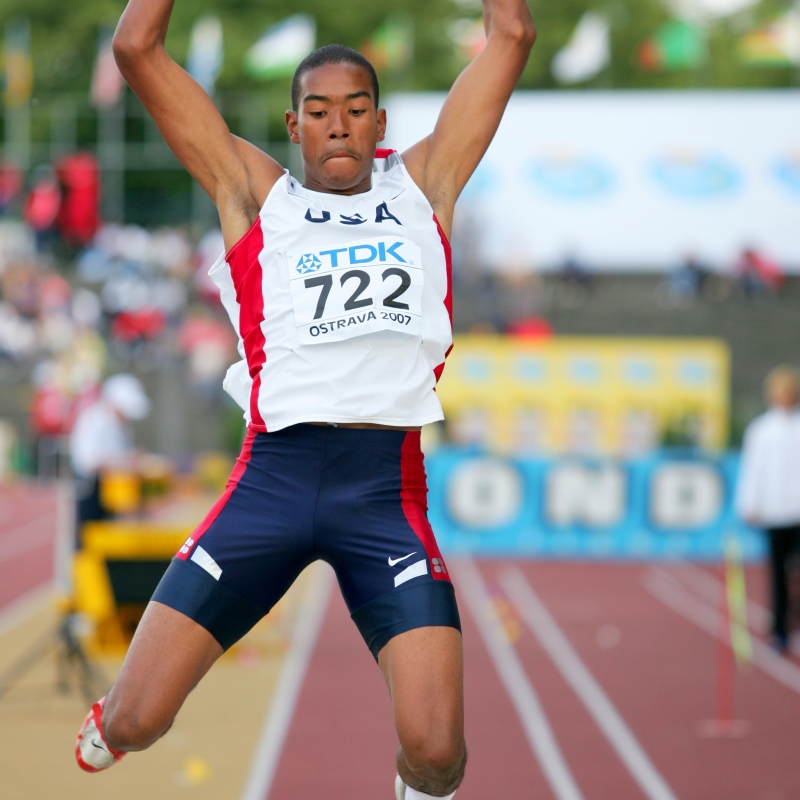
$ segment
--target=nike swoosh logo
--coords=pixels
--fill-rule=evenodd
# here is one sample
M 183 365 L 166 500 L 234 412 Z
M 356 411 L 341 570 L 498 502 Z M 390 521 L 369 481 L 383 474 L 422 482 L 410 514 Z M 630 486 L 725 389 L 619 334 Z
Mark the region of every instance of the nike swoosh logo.
M 91 740 L 91 742 L 90 742 L 95 748 L 100 749 L 104 752 L 107 752 L 106 748 L 101 745 L 96 743 L 96 740 Z
M 416 551 L 400 558 L 394 559 L 390 557 L 388 559 L 388 563 L 390 567 L 394 567 L 398 563 L 407 559 L 416 554 Z

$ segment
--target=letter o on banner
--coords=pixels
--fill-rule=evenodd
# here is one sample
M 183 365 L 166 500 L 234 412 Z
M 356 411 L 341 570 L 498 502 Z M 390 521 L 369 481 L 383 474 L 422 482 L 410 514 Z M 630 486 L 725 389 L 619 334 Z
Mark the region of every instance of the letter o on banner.
M 673 462 L 663 464 L 654 470 L 651 481 L 650 504 L 650 515 L 653 522 L 659 528 L 685 529 L 702 528 L 715 522 L 722 511 L 723 497 L 723 489 L 721 477 L 717 469 L 710 464 Z
M 475 458 L 460 464 L 450 474 L 447 489 L 447 503 L 448 509 L 455 522 L 463 527 L 488 529 L 502 527 L 511 523 L 518 518 L 522 507 L 523 495 L 523 480 L 518 470 L 508 463 L 496 458 Z

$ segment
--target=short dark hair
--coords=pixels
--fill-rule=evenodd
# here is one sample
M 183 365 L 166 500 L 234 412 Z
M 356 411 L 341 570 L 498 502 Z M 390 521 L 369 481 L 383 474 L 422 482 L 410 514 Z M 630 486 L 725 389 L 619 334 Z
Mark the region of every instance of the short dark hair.
M 322 47 L 309 54 L 299 65 L 294 74 L 292 85 L 292 107 L 295 112 L 299 109 L 302 77 L 308 72 L 324 65 L 345 63 L 360 67 L 367 71 L 371 81 L 374 97 L 375 107 L 378 108 L 379 98 L 379 85 L 377 75 L 373 66 L 362 54 L 348 47 L 337 44 L 331 44 Z

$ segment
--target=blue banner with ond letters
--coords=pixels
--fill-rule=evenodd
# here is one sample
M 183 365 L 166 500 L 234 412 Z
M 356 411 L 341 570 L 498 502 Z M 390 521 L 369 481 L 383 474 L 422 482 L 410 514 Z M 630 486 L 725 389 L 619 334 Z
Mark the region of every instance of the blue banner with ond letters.
M 600 559 L 720 559 L 725 538 L 732 533 L 739 538 L 745 560 L 760 558 L 764 551 L 763 535 L 738 519 L 732 505 L 739 458 L 737 453 L 723 453 L 717 457 L 681 451 L 662 451 L 643 460 L 627 461 L 562 457 L 550 459 L 507 458 L 464 448 L 444 447 L 425 457 L 429 488 L 429 517 L 442 550 L 452 555 L 467 553 L 486 556 Z

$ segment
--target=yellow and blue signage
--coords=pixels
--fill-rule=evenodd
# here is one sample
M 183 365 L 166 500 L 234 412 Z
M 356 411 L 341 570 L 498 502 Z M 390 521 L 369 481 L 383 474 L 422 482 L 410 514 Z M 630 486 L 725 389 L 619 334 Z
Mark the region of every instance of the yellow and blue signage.
M 604 338 L 559 337 L 541 340 L 492 335 L 459 335 L 437 391 L 445 410 L 451 440 L 460 444 L 478 445 L 499 453 L 539 456 L 568 454 L 637 456 L 657 449 L 667 431 L 678 423 L 691 428 L 694 444 L 709 452 L 720 452 L 726 445 L 729 411 L 729 352 L 723 341 L 712 339 Z

